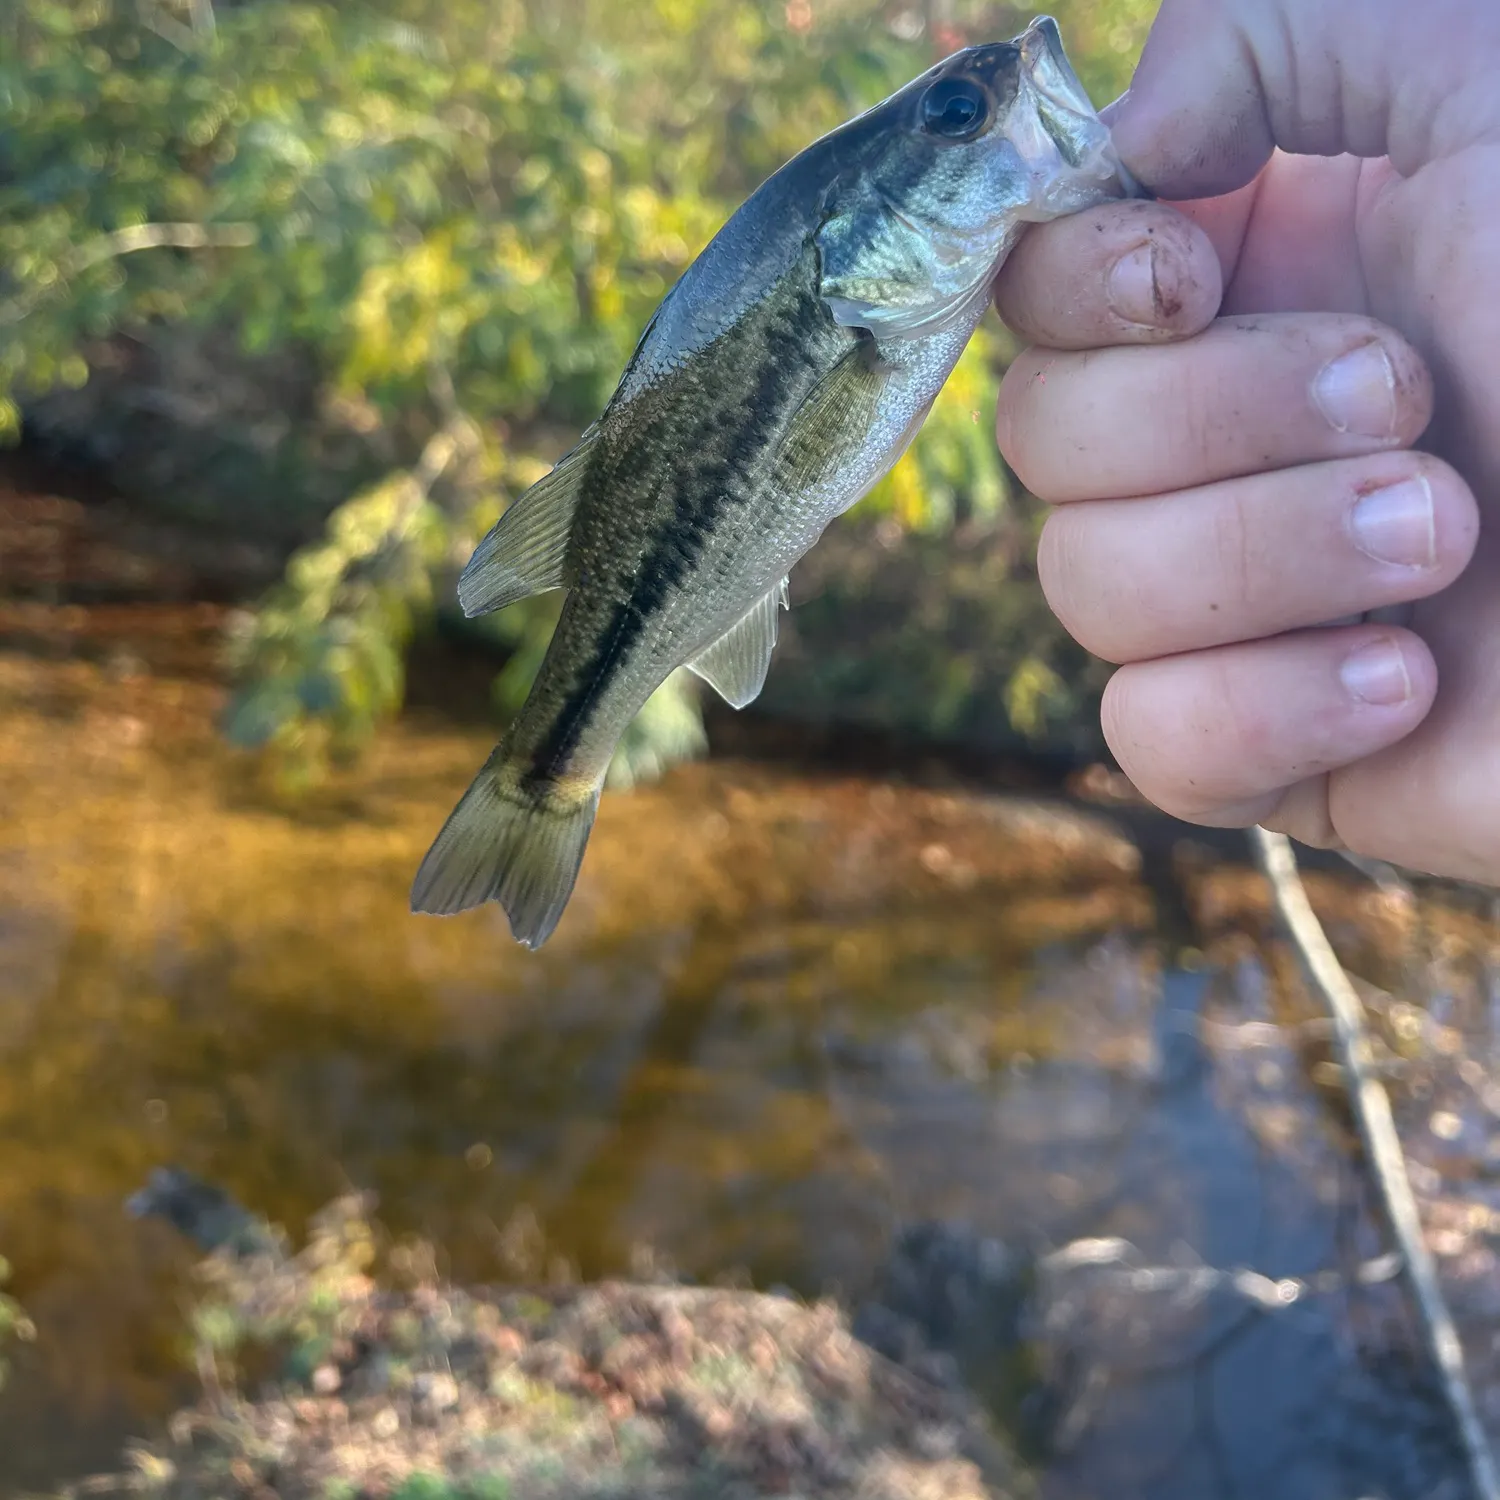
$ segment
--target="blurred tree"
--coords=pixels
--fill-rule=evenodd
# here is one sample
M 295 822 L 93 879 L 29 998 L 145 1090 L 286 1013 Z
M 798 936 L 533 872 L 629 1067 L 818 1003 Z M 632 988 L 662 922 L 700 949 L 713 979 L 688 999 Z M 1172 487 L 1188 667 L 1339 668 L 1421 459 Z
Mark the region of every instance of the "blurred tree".
M 355 748 L 402 699 L 404 646 L 450 595 L 453 575 L 475 539 L 599 410 L 655 304 L 740 199 L 796 150 L 965 40 L 1013 34 L 1029 17 L 1014 6 L 951 0 L 941 8 L 841 0 L 546 0 L 218 0 L 14 0 L 0 12 L 0 433 L 16 434 L 21 416 L 90 434 L 158 505 L 296 553 L 232 646 L 242 684 L 227 723 L 237 741 L 274 748 L 292 776 L 313 775 L 325 754 Z M 988 429 L 1003 342 L 988 329 L 975 339 L 911 452 L 862 509 L 921 531 L 999 515 L 1008 489 Z M 1145 0 L 1065 0 L 1056 8 L 1081 72 L 1100 98 L 1121 87 L 1152 6 Z M 689 689 L 674 682 L 622 751 L 626 778 L 701 742 Z M 542 599 L 511 609 L 482 627 L 516 650 L 497 696 L 513 708 L 538 660 L 556 604 Z

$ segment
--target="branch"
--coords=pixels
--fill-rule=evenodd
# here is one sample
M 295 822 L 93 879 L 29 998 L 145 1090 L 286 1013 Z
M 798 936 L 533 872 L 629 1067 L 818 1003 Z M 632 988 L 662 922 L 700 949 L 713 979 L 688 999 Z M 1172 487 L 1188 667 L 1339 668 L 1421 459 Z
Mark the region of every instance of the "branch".
M 1424 1239 L 1420 1217 L 1387 1096 L 1373 1068 L 1373 1053 L 1360 1000 L 1312 907 L 1287 836 L 1256 827 L 1251 837 L 1280 915 L 1316 989 L 1333 1015 L 1335 1042 L 1349 1087 L 1350 1103 L 1361 1132 L 1384 1212 L 1408 1273 L 1427 1343 L 1467 1458 L 1475 1488 L 1482 1500 L 1500 1500 L 1500 1483 L 1465 1372 L 1462 1346 L 1439 1284 L 1434 1263 Z
M 196 38 L 203 42 L 212 41 L 216 34 L 216 19 L 211 0 L 190 0 L 190 13 L 192 30 Z
M 1064 1274 L 1087 1268 L 1109 1268 L 1109 1272 L 1128 1292 L 1169 1293 L 1197 1300 L 1211 1291 L 1229 1291 L 1266 1312 L 1279 1312 L 1312 1296 L 1344 1290 L 1351 1280 L 1360 1285 L 1374 1285 L 1400 1273 L 1400 1255 L 1386 1254 L 1358 1264 L 1351 1279 L 1336 1271 L 1319 1272 L 1303 1278 L 1272 1278 L 1248 1268 L 1141 1264 L 1138 1249 L 1127 1240 L 1112 1237 L 1076 1240 L 1041 1258 L 1039 1265 L 1046 1274 Z
M 416 464 L 402 476 L 406 493 L 386 534 L 388 540 L 399 540 L 403 538 L 438 480 L 458 457 L 469 450 L 474 439 L 474 429 L 471 421 L 460 414 L 429 438 Z
M 190 24 L 185 24 L 161 9 L 155 0 L 137 0 L 137 14 L 141 24 L 179 50 L 188 53 L 199 49 L 214 36 L 213 14 L 210 0 L 190 0 Z M 201 12 L 205 7 L 208 11 L 206 28 Z
M 61 285 L 71 276 L 109 259 L 151 248 L 171 248 L 248 247 L 256 242 L 258 235 L 254 226 L 247 223 L 209 225 L 190 223 L 155 223 L 128 227 L 102 235 L 62 256 L 58 264 L 58 276 L 51 285 Z M 0 302 L 0 327 L 19 323 L 43 300 L 45 289 L 33 288 L 29 292 L 15 297 L 8 303 Z
M 59 268 L 63 275 L 72 275 L 108 259 L 150 248 L 168 248 L 247 247 L 255 243 L 258 236 L 254 226 L 246 223 L 208 225 L 190 223 L 153 223 L 127 227 L 98 237 L 64 257 Z
M 416 488 L 419 503 L 427 499 L 432 487 L 452 462 L 459 451 L 461 444 L 460 439 L 451 427 L 446 427 L 433 434 L 425 445 L 417 464 L 411 471 L 411 477 Z

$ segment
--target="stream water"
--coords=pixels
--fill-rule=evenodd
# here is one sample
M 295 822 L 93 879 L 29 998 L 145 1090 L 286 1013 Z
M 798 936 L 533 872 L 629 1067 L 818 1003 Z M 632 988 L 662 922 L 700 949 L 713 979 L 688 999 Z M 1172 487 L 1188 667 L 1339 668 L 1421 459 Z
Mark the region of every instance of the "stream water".
M 122 1203 L 160 1163 L 197 1172 L 297 1235 L 311 1212 L 350 1184 L 375 1190 L 388 1229 L 430 1237 L 455 1278 L 628 1271 L 646 1254 L 683 1274 L 862 1300 L 876 1284 L 901 1226 L 938 1219 L 1048 1260 L 1022 1328 L 974 1356 L 973 1375 L 1027 1445 L 1047 1496 L 1427 1496 L 1465 1493 L 1398 1281 L 1392 1279 L 1319 1019 L 1271 928 L 1258 878 L 1243 865 L 1181 840 L 1173 863 L 1188 928 L 1167 924 L 1134 839 L 1108 809 L 829 767 L 723 759 L 677 769 L 658 785 L 607 798 L 575 901 L 552 944 L 535 956 L 514 946 L 494 909 L 445 922 L 409 917 L 404 900 L 415 861 L 489 744 L 486 733 L 416 711 L 326 787 L 292 807 L 278 802 L 216 739 L 218 607 L 180 602 L 67 603 L 32 590 L 0 603 L 0 1242 L 38 1338 L 16 1349 L 0 1406 L 0 1493 L 21 1493 L 114 1463 L 127 1436 L 152 1431 L 192 1389 L 184 1313 L 193 1251 L 162 1223 L 130 1219 Z M 1489 1416 L 1500 1415 L 1495 1343 L 1500 1327 L 1500 1081 L 1495 1074 L 1500 933 L 1483 904 L 1458 894 L 1388 892 L 1352 873 L 1313 877 L 1314 896 L 1346 961 L 1369 982 L 1418 1186 Z

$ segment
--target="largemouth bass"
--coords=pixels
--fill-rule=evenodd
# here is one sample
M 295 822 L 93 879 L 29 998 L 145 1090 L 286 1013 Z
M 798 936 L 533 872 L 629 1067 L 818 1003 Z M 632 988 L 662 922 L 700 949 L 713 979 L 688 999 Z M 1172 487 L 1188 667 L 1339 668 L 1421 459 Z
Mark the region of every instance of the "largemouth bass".
M 1016 40 L 960 50 L 873 108 L 820 139 L 775 173 L 739 208 L 658 306 L 604 412 L 556 467 L 509 508 L 477 548 L 458 581 L 461 606 L 472 617 L 550 588 L 569 591 L 528 701 L 442 828 L 414 879 L 412 909 L 445 915 L 498 899 L 519 942 L 536 949 L 551 935 L 571 895 L 615 745 L 647 698 L 684 664 L 738 708 L 757 698 L 767 674 L 790 570 L 835 518 L 865 494 L 906 450 L 989 303 L 992 278 L 1025 227 L 1135 191 L 1066 56 L 1055 21 L 1041 17 Z

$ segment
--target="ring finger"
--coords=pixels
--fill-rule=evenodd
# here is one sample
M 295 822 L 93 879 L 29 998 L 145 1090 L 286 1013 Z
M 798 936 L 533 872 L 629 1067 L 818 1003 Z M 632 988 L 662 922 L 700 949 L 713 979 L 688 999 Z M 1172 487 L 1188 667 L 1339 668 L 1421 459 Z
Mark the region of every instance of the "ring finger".
M 1262 822 L 1277 812 L 1287 789 L 1379 751 L 1410 733 L 1429 711 L 1436 689 L 1436 666 L 1423 640 L 1405 630 L 1366 625 L 1300 633 L 1126 665 L 1113 676 L 1105 690 L 1102 718 L 1106 738 L 1123 771 L 1148 799 L 1169 813 L 1199 823 L 1232 827 Z

